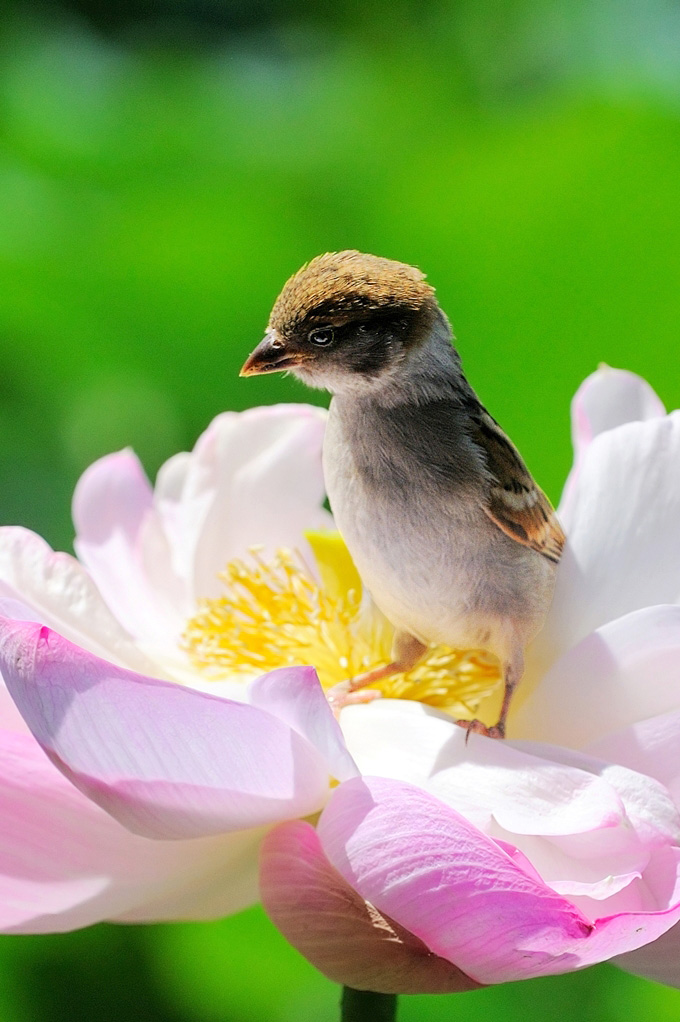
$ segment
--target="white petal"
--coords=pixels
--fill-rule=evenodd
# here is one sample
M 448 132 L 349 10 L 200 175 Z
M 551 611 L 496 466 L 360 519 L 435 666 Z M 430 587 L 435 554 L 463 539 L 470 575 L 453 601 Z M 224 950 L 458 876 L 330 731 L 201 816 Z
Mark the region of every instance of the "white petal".
M 665 407 L 653 389 L 643 378 L 630 371 L 603 366 L 587 378 L 577 392 L 572 403 L 572 436 L 575 449 L 583 449 L 599 434 L 631 421 L 642 421 L 665 416 Z
M 529 675 L 538 676 L 562 653 L 599 626 L 637 609 L 658 604 L 680 602 L 680 434 L 680 412 L 665 417 L 629 423 L 597 435 L 584 453 L 567 517 L 562 515 L 568 541 L 558 570 L 554 599 L 546 624 L 530 650 Z
M 627 818 L 647 844 L 680 844 L 680 814 L 664 777 L 659 777 L 644 769 L 645 763 L 636 766 L 625 761 L 606 758 L 600 754 L 600 743 L 585 752 L 562 747 L 531 742 L 512 742 L 511 745 L 519 750 L 547 758 L 555 762 L 591 773 L 604 779 L 621 799 Z M 606 738 L 601 744 L 606 746 Z
M 417 784 L 432 791 L 442 800 L 478 824 L 492 816 L 501 827 L 515 833 L 564 835 L 585 832 L 599 827 L 614 828 L 624 816 L 623 806 L 616 792 L 607 782 L 579 768 L 550 761 L 546 756 L 535 756 L 510 744 L 475 735 L 469 736 L 451 720 L 423 705 L 406 701 L 379 700 L 366 706 L 346 707 L 341 716 L 341 724 L 347 745 L 362 774 L 388 777 Z
M 341 711 L 340 724 L 348 748 L 362 774 L 383 776 L 418 784 L 428 779 L 438 768 L 437 763 L 449 744 L 463 734 L 448 715 L 421 703 L 403 700 L 381 699 L 366 705 L 348 706 Z
M 575 463 L 565 485 L 559 509 L 560 520 L 566 528 L 570 528 L 572 517 L 572 505 L 584 453 L 595 437 L 604 432 L 633 421 L 644 421 L 665 415 L 665 408 L 651 386 L 641 377 L 629 371 L 604 366 L 589 376 L 579 388 L 572 402 L 571 410 L 573 443 L 575 455 Z
M 201 597 L 219 595 L 221 588 L 217 575 L 232 558 L 245 556 L 250 547 L 261 544 L 270 555 L 277 547 L 307 548 L 302 535 L 305 529 L 331 526 L 330 516 L 321 507 L 325 493 L 321 464 L 321 448 L 325 424 L 325 412 L 309 406 L 287 406 L 283 405 L 220 416 L 197 444 L 186 477 L 182 500 L 198 503 L 203 515 L 195 532 L 193 570 L 194 594 Z M 209 504 L 201 504 L 206 491 L 210 493 Z
M 680 746 L 680 709 L 674 712 L 660 715 L 611 733 L 596 741 L 588 750 L 592 755 L 618 763 L 640 773 L 654 778 L 663 783 L 674 799 L 676 805 L 680 808 L 680 757 L 678 753 Z
M 84 649 L 117 664 L 148 673 L 154 668 L 110 611 L 88 573 L 74 558 L 64 553 L 55 553 L 43 539 L 28 530 L 16 527 L 0 527 L 0 595 L 25 607 L 19 619 L 31 620 L 47 625 Z
M 606 734 L 641 720 L 680 708 L 680 606 L 658 606 L 636 611 L 597 629 L 562 656 L 543 677 L 539 685 L 512 713 L 508 731 L 513 739 L 529 738 L 572 748 L 583 748 Z

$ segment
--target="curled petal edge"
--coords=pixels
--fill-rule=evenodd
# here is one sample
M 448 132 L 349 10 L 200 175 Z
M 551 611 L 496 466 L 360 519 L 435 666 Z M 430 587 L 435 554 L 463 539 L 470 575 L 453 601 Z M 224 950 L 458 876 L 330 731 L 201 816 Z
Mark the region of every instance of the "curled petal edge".
M 434 952 L 462 969 L 482 985 L 574 971 L 653 942 L 680 920 L 680 848 L 669 844 L 655 852 L 655 867 L 644 877 L 657 907 L 649 910 L 625 911 L 588 920 L 576 906 L 523 869 L 522 861 L 481 833 L 464 817 L 420 788 L 383 778 L 365 777 L 348 781 L 335 790 L 319 821 L 319 839 L 330 862 L 359 895 L 417 936 Z
M 264 839 L 260 859 L 260 891 L 265 910 L 286 939 L 329 979 L 356 989 L 391 994 L 448 993 L 472 990 L 481 986 L 455 966 L 432 952 L 414 935 L 360 897 L 332 866 L 326 857 L 314 828 L 308 823 L 297 821 L 276 826 Z

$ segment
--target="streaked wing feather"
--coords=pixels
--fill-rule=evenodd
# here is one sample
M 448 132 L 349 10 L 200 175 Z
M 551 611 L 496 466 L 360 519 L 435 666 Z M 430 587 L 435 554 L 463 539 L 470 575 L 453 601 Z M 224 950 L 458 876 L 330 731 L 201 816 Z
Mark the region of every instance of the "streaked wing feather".
M 473 416 L 473 438 L 484 453 L 491 479 L 484 510 L 494 523 L 509 537 L 537 551 L 551 561 L 558 563 L 565 541 L 565 537 L 549 501 L 541 489 L 537 486 L 517 450 L 492 417 L 480 405 L 478 414 Z

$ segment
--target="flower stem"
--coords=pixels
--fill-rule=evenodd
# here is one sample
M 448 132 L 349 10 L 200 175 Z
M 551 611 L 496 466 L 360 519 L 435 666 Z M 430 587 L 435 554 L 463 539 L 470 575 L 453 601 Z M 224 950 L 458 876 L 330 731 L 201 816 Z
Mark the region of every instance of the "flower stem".
M 357 990 L 350 987 L 343 987 L 341 1002 L 341 1022 L 395 1022 L 397 1011 L 397 996 L 392 994 L 383 994 Z

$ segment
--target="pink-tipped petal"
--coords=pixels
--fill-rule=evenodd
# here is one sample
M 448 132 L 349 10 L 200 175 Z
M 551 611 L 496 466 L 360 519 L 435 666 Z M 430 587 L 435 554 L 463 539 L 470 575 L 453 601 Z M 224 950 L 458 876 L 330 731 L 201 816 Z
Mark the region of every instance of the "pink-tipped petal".
M 558 659 L 528 698 L 511 711 L 508 732 L 513 738 L 526 738 L 574 748 L 582 748 L 593 743 L 606 734 L 649 717 L 680 709 L 680 606 L 651 606 L 633 612 L 599 627 Z
M 571 504 L 580 470 L 581 459 L 586 449 L 596 436 L 626 423 L 665 416 L 665 408 L 651 386 L 641 377 L 631 372 L 604 366 L 589 376 L 579 388 L 572 402 L 571 412 L 572 422 L 572 438 L 575 455 L 575 463 L 565 485 L 560 505 L 560 518 L 565 523 L 570 520 Z
M 249 549 L 257 545 L 269 555 L 282 546 L 301 550 L 314 563 L 303 535 L 305 529 L 331 526 L 332 518 L 323 508 L 324 490 L 321 468 L 321 448 L 326 412 L 309 406 L 282 405 L 219 415 L 199 439 L 193 451 L 175 456 L 161 468 L 153 493 L 137 457 L 129 450 L 101 458 L 81 476 L 72 504 L 76 530 L 75 550 L 94 578 L 109 608 L 130 633 L 153 649 L 175 648 L 185 622 L 195 611 L 197 599 L 220 595 L 224 584 L 218 577 L 229 560 L 248 556 Z M 175 676 L 178 666 L 170 664 L 170 673 Z
M 76 531 L 74 546 L 79 558 L 95 580 L 110 609 L 129 632 L 139 638 L 155 640 L 171 640 L 181 626 L 179 612 L 166 597 L 173 589 L 170 553 L 158 528 L 149 529 L 154 516 L 152 488 L 138 459 L 129 449 L 99 459 L 86 470 L 77 484 L 73 500 L 73 515 Z M 167 566 L 165 584 L 154 586 L 149 578 L 144 559 L 148 535 L 155 540 L 155 561 Z
M 42 538 L 29 530 L 17 527 L 2 527 L 0 531 L 0 596 L 20 604 L 23 609 L 17 616 L 47 625 L 77 644 L 97 655 L 134 669 L 144 671 L 151 670 L 151 664 L 111 612 L 89 574 L 76 559 L 65 553 L 54 552 Z
M 669 929 L 680 917 L 679 849 L 663 848 L 656 854 L 666 859 L 654 872 L 655 889 L 648 892 L 653 907 L 651 911 L 624 912 L 589 923 L 576 907 L 543 884 L 459 814 L 420 789 L 380 778 L 351 779 L 335 791 L 319 822 L 319 837 L 329 861 L 361 896 L 421 939 L 433 952 L 450 961 L 478 982 L 498 982 L 570 971 L 641 946 Z
M 340 727 L 333 714 L 319 681 L 316 671 L 310 667 L 282 668 L 268 673 L 251 682 L 248 689 L 249 703 L 277 716 L 305 738 L 319 751 L 326 761 L 330 774 L 338 780 L 342 781 L 358 775 L 359 771 L 347 748 Z
M 579 388 L 572 402 L 572 436 L 575 449 L 582 450 L 599 434 L 629 422 L 662 417 L 666 414 L 665 407 L 651 386 L 641 377 L 630 371 L 603 366 L 587 378 Z
M 47 628 L 20 622 L 3 622 L 0 628 L 0 665 L 7 685 L 30 729 L 53 761 L 76 786 L 132 830 L 148 836 L 171 838 L 193 837 L 255 827 L 317 811 L 325 801 L 329 773 L 320 753 L 279 719 L 255 707 L 226 700 L 123 670 L 80 649 Z
M 158 842 L 132 834 L 77 790 L 50 763 L 32 736 L 0 733 L 0 931 L 26 933 L 64 932 L 107 919 L 133 921 L 192 918 L 215 918 L 241 909 L 257 900 L 257 856 L 261 831 L 186 841 Z
M 263 904 L 270 917 L 290 943 L 331 980 L 358 989 L 387 993 L 406 994 L 455 992 L 472 989 L 479 986 L 453 965 L 429 951 L 418 938 L 365 902 L 327 861 L 314 828 L 304 822 L 291 822 L 277 827 L 269 833 L 262 846 L 260 884 Z

